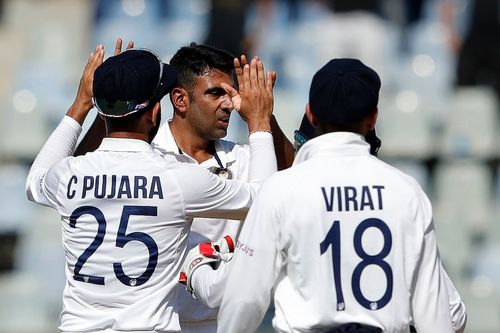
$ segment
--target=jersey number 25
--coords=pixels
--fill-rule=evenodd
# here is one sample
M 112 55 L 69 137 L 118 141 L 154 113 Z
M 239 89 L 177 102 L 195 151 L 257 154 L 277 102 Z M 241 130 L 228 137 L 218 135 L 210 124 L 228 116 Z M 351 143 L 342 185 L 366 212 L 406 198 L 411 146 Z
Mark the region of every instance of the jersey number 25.
M 141 232 L 134 232 L 126 234 L 129 219 L 131 215 L 150 216 L 157 216 L 157 207 L 151 206 L 124 206 L 121 217 L 115 246 L 122 248 L 130 241 L 137 241 L 141 242 L 148 248 L 149 254 L 149 258 L 148 265 L 144 273 L 135 278 L 126 275 L 123 270 L 121 263 L 113 263 L 113 268 L 116 276 L 121 283 L 128 286 L 140 286 L 149 280 L 153 273 L 157 265 L 158 257 L 158 246 L 152 237 L 145 233 Z M 104 277 L 80 274 L 80 272 L 84 264 L 103 242 L 106 231 L 106 220 L 101 210 L 96 207 L 90 206 L 83 206 L 74 210 L 70 218 L 70 227 L 75 228 L 78 218 L 87 214 L 92 215 L 96 220 L 98 224 L 98 231 L 93 241 L 79 257 L 75 265 L 73 278 L 78 281 L 101 285 L 105 284 Z

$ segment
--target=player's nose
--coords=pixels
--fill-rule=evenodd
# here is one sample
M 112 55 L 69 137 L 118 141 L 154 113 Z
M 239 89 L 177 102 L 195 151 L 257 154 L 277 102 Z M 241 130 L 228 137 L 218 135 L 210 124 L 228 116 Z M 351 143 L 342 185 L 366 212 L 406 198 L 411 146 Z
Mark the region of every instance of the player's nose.
M 234 104 L 229 94 L 225 94 L 223 97 L 223 100 L 221 104 L 221 109 L 223 109 L 228 112 L 231 112 L 234 108 Z

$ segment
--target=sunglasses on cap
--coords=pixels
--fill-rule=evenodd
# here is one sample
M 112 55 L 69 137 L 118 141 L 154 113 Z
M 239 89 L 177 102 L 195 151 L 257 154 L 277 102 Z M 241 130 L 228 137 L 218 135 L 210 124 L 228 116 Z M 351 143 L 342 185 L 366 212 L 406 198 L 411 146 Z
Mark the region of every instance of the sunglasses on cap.
M 299 130 L 295 130 L 294 133 L 294 145 L 293 143 L 296 152 L 301 148 L 303 144 L 307 142 L 309 139 L 306 135 Z
M 163 82 L 165 78 L 163 76 L 165 75 L 164 68 L 164 64 L 156 53 L 148 49 L 141 48 L 139 49 L 129 49 L 123 52 L 123 53 L 135 50 L 136 51 L 141 51 L 153 57 L 158 61 L 159 71 L 158 81 L 152 94 L 147 100 L 135 100 L 121 101 L 123 100 L 110 101 L 104 98 L 100 98 L 92 97 L 93 104 L 102 116 L 118 118 L 127 116 L 145 109 L 150 105 L 159 101 L 158 97 L 162 97 L 167 93 L 165 91 L 167 83 Z

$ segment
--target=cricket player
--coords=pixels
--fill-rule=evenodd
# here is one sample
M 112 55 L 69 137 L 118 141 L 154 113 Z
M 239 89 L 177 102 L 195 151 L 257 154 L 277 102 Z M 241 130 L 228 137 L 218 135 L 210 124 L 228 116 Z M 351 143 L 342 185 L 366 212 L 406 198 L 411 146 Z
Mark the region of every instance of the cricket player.
M 296 156 L 292 167 L 273 176 L 264 184 L 246 219 L 235 250 L 218 321 L 218 332 L 255 332 L 274 297 L 275 314 L 273 326 L 277 332 L 408 332 L 412 322 L 418 332 L 454 333 L 450 312 L 447 278 L 439 256 L 429 200 L 415 180 L 373 156 L 365 137 L 374 128 L 378 113 L 377 108 L 380 80 L 376 72 L 356 59 L 333 59 L 318 71 L 312 80 L 306 114 L 309 121 L 320 135 L 304 144 Z
M 252 114 L 246 114 L 254 108 L 241 106 L 242 96 L 250 92 L 248 84 L 244 83 L 244 66 L 248 65 L 250 76 L 264 71 L 261 59 L 251 59 L 247 62 L 246 56 L 236 59 L 227 52 L 205 45 L 192 44 L 182 47 L 173 56 L 169 63 L 178 71 L 178 80 L 170 95 L 170 100 L 173 107 L 173 116 L 162 124 L 152 142 L 155 153 L 173 158 L 180 162 L 196 165 L 224 178 L 248 181 L 251 164 L 250 145 L 240 144 L 222 139 L 226 136 L 230 118 L 235 116 L 233 110 L 237 111 L 245 122 L 251 121 Z M 183 285 L 178 285 L 178 308 L 182 331 L 186 333 L 216 333 L 218 309 L 220 299 L 208 304 L 192 297 Z M 241 221 L 232 219 L 215 219 L 195 218 L 192 222 L 188 242 L 188 249 L 196 248 L 200 242 L 216 241 L 227 235 L 236 240 L 241 227 Z M 279 127 L 273 116 L 270 124 L 279 168 L 290 166 L 293 159 L 293 147 Z M 77 150 L 81 153 L 94 149 L 87 141 L 100 139 L 99 126 L 103 127 L 97 119 Z M 208 286 L 223 290 L 225 278 L 220 270 L 221 277 Z M 226 103 L 226 89 L 231 93 L 233 104 Z M 115 53 L 121 52 L 121 39 L 117 39 Z M 239 85 L 236 91 L 233 73 L 235 73 Z M 269 77 L 268 82 L 274 81 L 276 77 Z M 255 79 L 265 80 L 264 75 Z M 133 43 L 129 42 L 127 48 L 132 47 Z
M 193 43 L 178 50 L 169 63 L 176 68 L 179 74 L 178 82 L 170 94 L 170 100 L 174 110 L 173 117 L 164 123 L 160 128 L 152 143 L 153 148 L 160 154 L 174 157 L 180 162 L 198 165 L 222 177 L 248 181 L 250 162 L 249 146 L 224 140 L 233 110 L 221 105 L 218 93 L 225 91 L 221 88 L 232 89 L 232 96 L 243 95 L 248 88 L 243 81 L 243 72 L 244 64 L 251 67 L 250 73 L 258 73 L 257 67 L 264 68 L 261 60 L 253 59 L 247 64 L 243 56 L 243 63 L 235 61 L 233 56 L 226 52 L 212 47 Z M 218 306 L 210 307 L 191 296 L 182 285 L 179 285 L 178 297 L 180 318 L 182 331 L 186 333 L 216 333 Z M 236 240 L 241 227 L 241 221 L 226 219 L 210 220 L 195 218 L 188 239 L 188 249 L 196 247 L 200 242 L 215 241 L 227 235 Z M 272 130 L 274 139 L 285 137 L 275 122 Z M 235 109 L 246 122 L 248 116 L 238 103 L 234 103 Z M 233 75 L 235 71 L 240 82 L 238 93 L 234 88 Z M 279 150 L 282 145 L 274 143 Z M 225 279 L 221 279 L 222 287 Z
M 82 78 L 76 100 L 37 156 L 30 170 L 26 184 L 27 195 L 30 200 L 57 210 L 61 215 L 66 264 L 65 270 L 67 281 L 64 292 L 59 331 L 66 332 L 180 332 L 177 308 L 177 281 L 181 264 L 186 251 L 186 242 L 190 225 L 188 221 L 195 217 L 209 217 L 243 219 L 261 183 L 277 169 L 269 125 L 272 108 L 272 85 L 256 78 L 263 73 L 249 75 L 250 66 L 245 68 L 245 79 L 252 93 L 242 96 L 242 108 L 250 107 L 254 108 L 247 123 L 252 133 L 249 137 L 251 160 L 249 183 L 223 179 L 199 167 L 182 164 L 154 153 L 149 143 L 152 133 L 159 124 L 160 101 L 175 85 L 177 73 L 174 68 L 161 62 L 155 54 L 147 50 L 128 50 L 103 62 L 104 51 L 99 45 L 89 59 Z M 92 107 L 87 101 L 92 94 L 95 106 L 106 121 L 107 134 L 97 151 L 78 157 L 72 156 L 83 121 Z M 229 93 L 221 96 L 229 106 L 232 102 Z
M 186 289 L 196 298 L 202 303 L 212 308 L 219 308 L 221 304 L 229 271 L 234 250 L 234 240 L 228 235 L 215 242 L 211 242 L 203 243 L 189 251 L 181 268 L 181 273 L 183 277 L 182 283 L 186 285 Z M 449 309 L 453 327 L 456 333 L 463 333 L 465 329 L 467 318 L 467 314 L 465 306 L 455 286 L 442 266 L 441 267 L 444 276 L 449 298 Z M 303 144 L 309 140 L 317 136 L 315 129 L 309 122 L 305 114 L 299 128 L 294 134 L 294 146 L 298 151 Z M 369 132 L 365 139 L 370 145 L 370 153 L 376 157 L 382 141 L 376 136 L 375 130 Z M 410 332 L 415 332 L 414 327 L 410 325 Z

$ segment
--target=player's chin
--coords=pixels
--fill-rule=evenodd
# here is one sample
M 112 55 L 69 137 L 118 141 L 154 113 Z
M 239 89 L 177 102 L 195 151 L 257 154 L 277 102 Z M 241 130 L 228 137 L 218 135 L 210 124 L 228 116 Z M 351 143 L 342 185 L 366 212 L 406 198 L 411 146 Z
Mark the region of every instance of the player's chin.
M 227 134 L 227 128 L 221 127 L 218 126 L 217 128 L 213 130 L 211 134 L 213 139 L 219 139 L 225 137 Z
M 218 129 L 215 133 L 215 137 L 220 139 L 221 138 L 225 137 L 227 134 L 227 129 Z
M 223 135 L 224 137 L 227 133 L 228 128 L 229 124 L 229 122 L 227 121 L 220 121 L 220 119 L 217 123 L 216 130 L 217 133 Z

